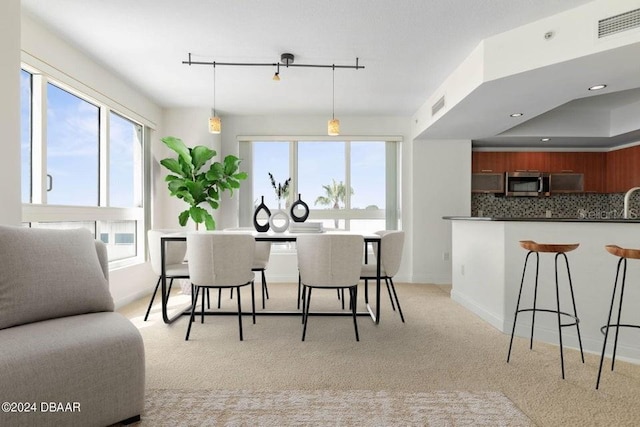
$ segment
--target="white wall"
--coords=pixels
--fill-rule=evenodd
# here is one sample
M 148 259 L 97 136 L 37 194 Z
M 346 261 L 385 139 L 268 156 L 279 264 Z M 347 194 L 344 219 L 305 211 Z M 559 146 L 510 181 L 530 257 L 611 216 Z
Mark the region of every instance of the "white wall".
M 20 82 L 19 78 L 20 54 L 20 0 L 4 0 L 0 17 L 0 91 L 2 98 L 0 105 L 0 133 L 2 137 L 0 144 L 3 156 L 3 163 L 0 169 L 0 180 L 1 184 L 0 197 L 0 224 L 13 225 L 19 225 L 21 221 L 21 201 L 20 146 Z
M 3 65 L 6 56 L 11 57 L 13 49 L 22 48 L 22 60 L 53 74 L 64 83 L 71 84 L 88 94 L 106 103 L 146 125 L 156 129 L 156 134 L 161 132 L 162 110 L 150 99 L 113 73 L 105 66 L 94 61 L 58 37 L 28 16 L 19 13 L 19 0 L 10 0 L 9 14 L 5 13 L 7 7 L 3 5 L 3 13 L 0 19 L 1 44 L 7 43 L 6 38 L 15 38 L 14 31 L 21 30 L 18 44 L 12 48 L 2 46 Z M 17 210 L 19 223 L 21 207 L 19 195 L 20 185 L 19 117 L 19 84 L 20 54 L 18 50 L 16 60 L 12 61 L 13 75 L 0 70 L 0 86 L 15 79 L 15 87 L 8 88 L 9 97 L 16 97 L 15 102 L 6 102 L 5 92 L 3 87 L 3 101 L 0 105 L 0 109 L 7 108 L 11 109 L 0 117 L 14 117 L 16 136 L 2 139 L 11 142 L 11 146 L 3 149 L 7 167 L 0 168 L 0 178 L 3 178 L 3 189 L 0 193 L 0 201 L 3 207 L 0 211 L 0 222 L 4 222 L 3 217 L 13 210 Z M 147 263 L 112 271 L 110 278 L 110 291 L 118 307 L 152 291 L 155 281 Z M 4 184 L 12 182 L 10 193 L 17 187 L 17 196 L 5 193 Z M 11 13 L 16 6 L 18 9 L 15 14 Z
M 471 192 L 471 140 L 415 140 L 413 147 L 413 278 L 413 282 L 426 283 L 447 284 L 451 283 L 451 221 L 441 219 L 445 216 L 470 216 Z

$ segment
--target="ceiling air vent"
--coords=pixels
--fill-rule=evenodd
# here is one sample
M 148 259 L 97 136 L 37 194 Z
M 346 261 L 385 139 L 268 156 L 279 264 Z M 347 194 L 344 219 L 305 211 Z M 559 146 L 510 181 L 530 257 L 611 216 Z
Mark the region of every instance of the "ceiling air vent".
M 607 18 L 598 21 L 598 38 L 602 38 L 614 34 L 626 31 L 631 29 L 640 27 L 640 9 L 636 9 L 631 11 Z
M 433 116 L 435 116 L 445 105 L 445 99 L 444 94 L 440 99 L 433 104 L 431 109 L 432 115 Z

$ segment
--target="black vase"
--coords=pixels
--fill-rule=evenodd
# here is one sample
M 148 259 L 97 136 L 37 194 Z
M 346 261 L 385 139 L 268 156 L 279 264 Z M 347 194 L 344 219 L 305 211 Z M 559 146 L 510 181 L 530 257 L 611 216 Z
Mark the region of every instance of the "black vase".
M 309 207 L 305 202 L 301 200 L 300 196 L 302 195 L 298 194 L 298 200 L 293 203 L 290 208 L 290 215 L 291 219 L 295 222 L 305 222 L 309 215 Z M 296 216 L 295 212 L 295 208 L 299 206 L 304 209 L 304 213 L 300 216 Z
M 253 222 L 255 229 L 259 232 L 267 232 L 270 228 L 269 224 L 268 219 L 271 215 L 271 211 L 269 209 L 264 203 L 264 196 L 261 196 L 261 202 L 258 206 L 254 212 L 253 218 Z M 258 215 L 261 210 L 265 212 L 267 216 L 267 221 L 263 224 L 258 224 Z

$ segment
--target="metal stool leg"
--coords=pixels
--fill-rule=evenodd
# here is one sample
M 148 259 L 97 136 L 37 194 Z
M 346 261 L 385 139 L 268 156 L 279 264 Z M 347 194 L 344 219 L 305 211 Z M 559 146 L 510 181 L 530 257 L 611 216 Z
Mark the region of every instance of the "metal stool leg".
M 626 258 L 621 258 L 618 262 L 618 267 L 616 270 L 616 278 L 613 284 L 613 291 L 611 294 L 611 304 L 609 307 L 609 315 L 607 318 L 607 323 L 604 327 L 604 341 L 602 344 L 602 352 L 600 355 L 600 366 L 598 369 L 598 378 L 596 381 L 596 391 L 600 385 L 600 377 L 602 373 L 602 366 L 604 363 L 604 357 L 605 351 L 607 347 L 607 340 L 609 337 L 609 327 L 613 325 L 611 325 L 611 317 L 613 313 L 613 305 L 616 299 L 616 292 L 618 285 L 618 278 L 620 275 L 620 265 L 624 263 L 624 267 L 622 275 L 622 282 L 624 287 L 624 279 L 626 278 L 627 268 L 627 262 Z M 611 365 L 611 370 L 613 370 L 613 359 Z M 622 298 L 620 298 L 620 303 L 622 307 Z M 616 336 L 617 339 L 617 333 Z
M 606 348 L 613 309 L 620 270 L 620 267 L 624 260 L 624 264 L 623 283 L 626 275 L 626 258 L 620 258 L 617 267 L 609 312 L 606 325 L 605 324 L 604 331 L 605 335 L 600 359 L 599 368 L 596 385 L 596 391 L 599 387 Z M 613 362 L 612 364 L 612 370 L 613 368 Z
M 563 257 L 564 257 L 565 263 L 567 270 L 570 292 L 573 308 L 574 316 L 576 323 L 577 334 L 581 356 L 582 363 L 585 363 L 582 343 L 580 330 L 579 323 L 579 318 L 577 314 L 577 310 L 575 302 L 574 292 L 573 291 L 572 280 L 569 266 L 567 257 L 565 253 L 562 253 Z
M 508 353 L 507 362 L 508 364 L 510 360 L 510 356 L 512 349 L 513 340 L 515 332 L 521 297 L 525 277 L 529 256 L 534 252 L 529 251 L 526 256 L 523 268 L 523 272 L 518 296 L 517 301 L 512 330 Z
M 536 271 L 535 275 L 534 294 L 533 305 L 532 316 L 532 320 L 530 340 L 530 350 L 532 349 L 533 343 L 534 328 L 537 303 L 538 277 L 539 279 L 539 253 L 535 251 L 536 259 Z
M 625 288 L 626 276 L 626 268 L 627 266 L 626 261 L 626 257 L 625 259 L 623 273 L 620 292 L 620 297 L 616 327 L 616 331 L 614 339 L 614 347 L 612 355 L 612 361 L 611 370 L 613 371 L 614 369 L 618 337 L 621 324 L 620 322 L 621 318 L 622 302 Z
M 565 379 L 564 363 L 563 352 L 562 329 L 560 307 L 559 287 L 558 276 L 558 267 L 557 262 L 559 254 L 558 252 L 555 257 L 555 277 L 556 293 L 557 311 L 557 315 L 559 338 L 559 342 L 561 363 L 562 379 Z

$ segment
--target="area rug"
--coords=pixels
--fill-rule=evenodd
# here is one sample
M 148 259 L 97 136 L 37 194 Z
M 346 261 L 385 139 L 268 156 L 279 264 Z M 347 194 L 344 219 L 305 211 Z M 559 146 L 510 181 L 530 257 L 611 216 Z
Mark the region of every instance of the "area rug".
M 534 426 L 533 422 L 523 413 L 501 392 L 442 391 L 413 393 L 357 390 L 353 391 L 272 391 L 222 390 L 147 390 L 145 412 L 139 425 L 148 426 L 372 426 Z

